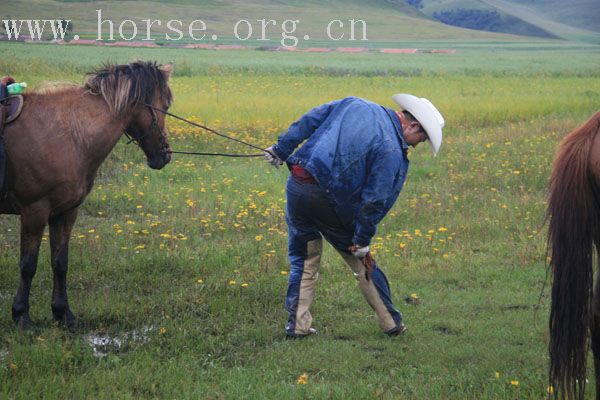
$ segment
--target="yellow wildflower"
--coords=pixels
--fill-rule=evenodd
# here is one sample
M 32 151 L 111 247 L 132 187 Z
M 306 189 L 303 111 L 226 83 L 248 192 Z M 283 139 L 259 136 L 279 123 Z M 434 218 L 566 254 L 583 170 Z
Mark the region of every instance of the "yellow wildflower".
M 302 385 L 303 385 L 307 384 L 308 376 L 308 374 L 306 373 L 302 373 L 297 379 L 297 384 Z

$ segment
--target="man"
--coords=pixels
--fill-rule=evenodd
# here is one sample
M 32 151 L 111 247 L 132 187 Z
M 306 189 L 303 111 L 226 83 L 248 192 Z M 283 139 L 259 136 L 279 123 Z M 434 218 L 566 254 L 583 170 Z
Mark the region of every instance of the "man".
M 0 101 L 5 99 L 8 95 L 7 86 L 11 84 L 15 83 L 15 81 L 12 77 L 7 75 L 0 78 Z
M 369 246 L 377 225 L 392 207 L 402 189 L 408 167 L 407 149 L 429 139 L 435 157 L 442 143 L 443 117 L 429 100 L 406 94 L 398 94 L 391 97 L 403 111 L 397 112 L 360 98 L 350 97 L 316 107 L 290 126 L 287 132 L 281 135 L 276 144 L 267 149 L 265 159 L 277 168 L 286 161 L 291 173 L 287 183 L 287 218 L 289 239 L 288 253 L 291 264 L 285 306 L 289 316 L 285 329 L 288 336 L 300 338 L 317 332 L 312 326 L 310 306 L 313 299 L 322 250 L 322 236 L 334 247 L 352 269 L 364 296 L 377 315 L 380 327 L 390 336 L 401 334 L 406 330 L 401 313 L 393 306 L 388 281 L 371 256 Z M 302 141 L 306 141 L 298 150 L 293 152 Z

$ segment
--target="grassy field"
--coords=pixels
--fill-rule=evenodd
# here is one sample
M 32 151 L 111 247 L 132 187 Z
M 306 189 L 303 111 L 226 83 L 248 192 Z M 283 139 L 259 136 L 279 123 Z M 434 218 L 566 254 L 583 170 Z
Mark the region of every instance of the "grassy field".
M 284 170 L 274 170 L 262 160 L 178 157 L 161 172 L 148 169 L 138 148 L 121 141 L 102 167 L 94 190 L 83 205 L 72 237 L 69 280 L 71 305 L 79 321 L 73 333 L 54 325 L 49 306 L 52 281 L 46 235 L 30 300 L 35 329 L 25 334 L 16 331 L 9 312 L 18 281 L 18 218 L 0 215 L 0 398 L 117 398 L 298 399 L 302 398 L 461 399 L 544 399 L 547 395 L 548 288 L 544 291 L 546 257 L 543 222 L 547 181 L 556 143 L 600 108 L 597 48 L 532 43 L 487 46 L 480 42 L 463 42 L 455 55 L 421 54 L 417 56 L 269 54 L 254 51 L 226 52 L 167 50 L 72 48 L 0 44 L 0 69 L 38 86 L 45 80 L 81 81 L 83 73 L 108 58 L 122 63 L 137 57 L 176 61 L 173 111 L 262 146 L 268 146 L 296 118 L 314 105 L 347 95 L 359 95 L 392 107 L 390 95 L 401 91 L 424 95 L 438 105 L 448 121 L 441 153 L 435 160 L 425 144 L 413 150 L 407 183 L 393 210 L 380 225 L 372 249 L 391 282 L 393 296 L 409 328 L 406 336 L 390 339 L 381 333 L 349 270 L 329 247 L 325 251 L 313 314 L 321 335 L 298 341 L 285 340 L 283 331 L 286 315 L 283 306 L 287 277 Z M 252 152 L 169 120 L 172 147 L 179 150 Z
M 0 71 L 18 75 L 34 84 L 49 80 L 68 80 L 81 84 L 84 74 L 105 62 L 125 63 L 135 59 L 154 59 L 163 63 L 174 62 L 176 77 L 227 77 L 235 78 L 245 75 L 275 77 L 286 76 L 292 79 L 299 76 L 334 77 L 362 76 L 367 77 L 426 77 L 436 82 L 444 82 L 446 78 L 456 76 L 467 79 L 487 76 L 498 77 L 541 77 L 548 76 L 583 77 L 600 77 L 600 46 L 588 45 L 557 41 L 541 41 L 523 42 L 474 40 L 461 42 L 451 41 L 405 41 L 401 46 L 428 50 L 440 48 L 453 48 L 458 51 L 453 54 L 383 54 L 375 52 L 354 54 L 334 53 L 267 52 L 258 50 L 224 51 L 166 48 L 155 49 L 98 47 L 94 46 L 62 46 L 42 44 L 0 43 L 0 48 L 4 55 L 0 60 Z

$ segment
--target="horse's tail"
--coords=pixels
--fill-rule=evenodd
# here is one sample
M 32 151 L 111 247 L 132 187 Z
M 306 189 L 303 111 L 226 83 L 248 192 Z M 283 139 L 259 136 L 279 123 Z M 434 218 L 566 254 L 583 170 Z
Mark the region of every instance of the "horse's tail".
M 586 379 L 586 357 L 588 349 L 588 331 L 591 319 L 591 307 L 593 287 L 593 246 L 599 244 L 600 208 L 598 201 L 598 188 L 589 162 L 591 149 L 596 135 L 600 130 L 600 112 L 597 112 L 589 121 L 566 136 L 560 145 L 551 175 L 547 217 L 549 221 L 548 247 L 551 252 L 550 267 L 554 276 L 552 288 L 552 298 L 549 324 L 550 332 L 550 382 L 559 397 L 576 398 L 583 398 Z

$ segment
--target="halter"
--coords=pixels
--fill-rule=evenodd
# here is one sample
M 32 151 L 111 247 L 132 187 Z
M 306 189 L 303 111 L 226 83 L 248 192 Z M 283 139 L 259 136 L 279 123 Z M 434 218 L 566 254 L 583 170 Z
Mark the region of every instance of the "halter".
M 146 133 L 137 138 L 133 138 L 127 131 L 124 131 L 124 135 L 129 139 L 127 144 L 131 144 L 133 142 L 141 148 L 141 143 L 140 145 L 141 140 L 147 136 L 151 134 L 151 129 L 158 129 L 159 133 L 160 133 L 159 138 L 159 142 L 164 149 L 166 142 L 166 134 L 163 130 L 158 123 L 158 118 L 155 111 L 154 107 L 146 103 L 141 103 L 146 106 L 151 115 L 152 119 L 152 123 L 151 123 L 150 128 Z

